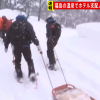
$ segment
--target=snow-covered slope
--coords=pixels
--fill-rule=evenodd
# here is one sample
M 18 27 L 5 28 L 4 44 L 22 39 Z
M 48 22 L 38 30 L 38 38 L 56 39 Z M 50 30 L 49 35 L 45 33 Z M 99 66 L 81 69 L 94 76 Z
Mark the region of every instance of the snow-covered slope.
M 63 28 L 61 37 L 59 40 L 58 44 L 55 48 L 56 52 L 58 56 L 63 70 L 66 77 L 67 82 L 70 84 L 72 84 L 79 88 L 80 88 L 86 92 L 88 94 L 93 97 L 97 100 L 100 100 L 100 82 L 99 78 L 100 74 L 100 60 L 99 62 L 100 56 L 100 52 L 97 48 L 97 50 L 91 49 L 92 47 L 92 45 L 88 45 L 88 44 L 85 40 L 85 38 L 80 38 L 75 30 L 67 28 Z M 26 81 L 24 84 L 21 84 L 17 83 L 14 77 L 14 66 L 12 63 L 12 56 L 11 47 L 10 45 L 7 53 L 4 52 L 4 47 L 2 43 L 0 41 L 0 56 L 1 54 L 0 63 L 1 63 L 0 70 L 0 99 L 5 100 L 52 100 L 52 90 L 46 71 L 43 63 L 42 58 L 34 44 L 31 45 L 32 55 L 33 60 L 36 71 L 39 72 L 38 81 L 38 89 L 35 90 L 32 84 L 28 84 Z M 46 43 L 46 34 L 45 36 L 46 31 L 45 27 L 46 23 L 42 20 L 39 22 L 37 21 L 37 17 L 32 17 L 32 15 L 29 19 L 33 26 L 37 36 L 40 42 L 41 47 L 43 51 L 43 56 L 46 63 L 48 63 L 48 61 L 46 53 L 47 48 Z M 58 68 L 59 70 L 56 72 L 50 72 L 49 70 L 50 77 L 54 88 L 55 87 L 65 84 L 62 74 L 60 70 L 59 65 Z M 9 18 L 14 18 L 21 12 L 17 11 L 13 11 L 6 9 L 0 11 L 0 16 L 5 15 Z M 26 77 L 27 77 L 28 71 L 27 65 L 25 61 L 22 56 L 22 69 Z

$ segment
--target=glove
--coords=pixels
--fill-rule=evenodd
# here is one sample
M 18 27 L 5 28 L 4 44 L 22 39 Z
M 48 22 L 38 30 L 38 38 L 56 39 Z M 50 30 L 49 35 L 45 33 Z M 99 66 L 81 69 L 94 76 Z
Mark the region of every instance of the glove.
M 6 47 L 5 50 L 6 54 L 8 50 Z
M 40 45 L 37 46 L 39 52 L 41 53 L 39 54 L 43 54 L 41 49 Z

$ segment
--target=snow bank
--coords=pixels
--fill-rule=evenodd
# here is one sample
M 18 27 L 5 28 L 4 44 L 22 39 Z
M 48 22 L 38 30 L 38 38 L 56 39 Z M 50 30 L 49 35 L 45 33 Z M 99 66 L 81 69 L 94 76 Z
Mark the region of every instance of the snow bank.
M 78 25 L 76 27 L 78 34 L 80 37 L 86 37 L 91 38 L 95 37 L 100 36 L 100 23 L 99 22 L 97 23 L 86 23 Z
M 92 43 L 93 47 L 97 46 L 95 47 L 99 49 L 100 41 L 100 23 L 99 22 L 97 23 L 89 23 L 81 24 L 76 26 L 77 34 L 78 32 L 79 37 L 85 37 L 85 42 L 90 44 L 88 45 L 91 45 Z M 93 49 L 95 49 L 94 47 Z

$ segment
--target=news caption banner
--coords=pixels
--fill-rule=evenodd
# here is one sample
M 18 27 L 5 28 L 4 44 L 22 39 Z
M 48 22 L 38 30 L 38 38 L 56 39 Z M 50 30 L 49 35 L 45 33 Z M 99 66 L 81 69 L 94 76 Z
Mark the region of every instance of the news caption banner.
M 100 10 L 100 2 L 63 2 L 65 1 L 61 2 L 48 1 L 47 4 L 47 10 L 51 11 L 55 10 L 59 10 L 63 9 L 61 10 L 74 9 L 93 9 L 91 10 L 96 9 Z

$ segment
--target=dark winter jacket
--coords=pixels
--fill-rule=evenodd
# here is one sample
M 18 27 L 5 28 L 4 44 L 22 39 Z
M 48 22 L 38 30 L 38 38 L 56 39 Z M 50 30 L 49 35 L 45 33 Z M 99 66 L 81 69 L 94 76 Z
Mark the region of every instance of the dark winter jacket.
M 51 44 L 51 42 L 54 47 L 55 47 L 58 41 L 61 34 L 61 25 L 56 22 L 56 21 L 51 18 L 50 18 L 46 20 L 47 24 L 46 23 L 47 34 L 46 35 L 48 40 L 46 41 L 50 44 Z
M 52 39 L 52 31 L 53 33 L 51 26 L 52 28 L 52 22 L 48 22 L 46 25 L 47 34 L 46 35 L 49 41 L 50 40 Z
M 27 35 L 28 33 L 29 35 L 29 36 L 33 43 L 37 46 L 39 45 L 39 42 L 36 36 L 33 28 L 31 24 L 30 24 L 27 20 L 25 25 L 26 25 L 25 31 Z M 5 48 L 7 49 L 10 42 L 12 45 L 14 45 L 12 40 L 11 39 L 11 35 L 13 34 L 12 29 L 12 28 L 14 24 L 15 23 L 17 23 L 15 22 L 17 21 L 13 22 L 11 26 L 9 27 L 7 35 L 5 41 Z M 22 47 L 23 45 L 26 46 L 24 45 L 28 46 L 29 44 L 27 40 L 25 42 L 24 40 Z M 26 38 L 27 38 L 27 37 L 26 36 Z
M 53 39 L 56 38 L 57 38 L 58 41 L 58 37 L 60 37 L 59 33 L 60 34 L 61 34 L 61 30 L 59 28 L 58 30 L 58 24 L 60 27 L 60 23 L 59 25 L 55 20 L 50 19 L 47 23 L 46 25 L 47 33 L 46 35 L 48 39 L 48 41 Z M 55 27 L 56 25 L 57 27 L 57 28 Z
M 47 34 L 46 35 L 49 41 L 50 40 L 53 38 L 53 31 L 54 25 L 56 22 L 57 21 L 51 19 L 47 22 L 46 26 Z

